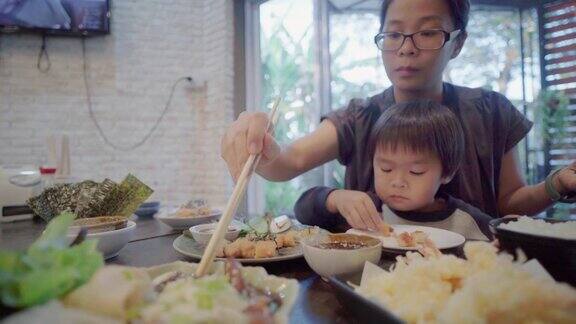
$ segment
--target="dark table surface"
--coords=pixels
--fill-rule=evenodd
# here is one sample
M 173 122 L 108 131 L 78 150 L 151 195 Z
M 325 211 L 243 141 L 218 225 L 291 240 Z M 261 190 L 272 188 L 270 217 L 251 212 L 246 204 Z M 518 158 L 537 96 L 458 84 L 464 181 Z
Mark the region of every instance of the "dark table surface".
M 358 322 L 337 299 L 334 289 L 331 285 L 323 280 L 310 269 L 303 257 L 299 259 L 262 264 L 269 274 L 290 278 L 297 279 L 300 285 L 299 295 L 292 311 L 290 319 L 290 323 L 353 323 Z M 145 267 L 172 262 L 178 260 L 196 262 L 198 261 L 176 253 L 172 246 L 174 239 L 180 235 L 181 231 L 174 230 L 154 218 L 142 219 L 136 219 L 137 226 L 134 237 L 120 252 L 118 256 L 108 260 L 107 264 L 117 264 L 141 267 Z M 16 222 L 0 224 L 0 249 L 24 250 L 37 238 L 45 227 L 45 223 L 40 220 L 29 220 Z

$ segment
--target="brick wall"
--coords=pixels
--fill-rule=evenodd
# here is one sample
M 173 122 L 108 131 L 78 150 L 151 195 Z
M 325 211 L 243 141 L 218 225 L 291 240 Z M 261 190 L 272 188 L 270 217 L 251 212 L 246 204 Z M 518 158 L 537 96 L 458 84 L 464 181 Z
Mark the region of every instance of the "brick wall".
M 86 39 L 88 77 L 95 115 L 105 133 L 116 146 L 129 146 L 139 141 L 153 125 L 163 109 L 174 81 L 183 75 L 197 78 L 200 82 L 193 86 L 183 82 L 179 84 L 167 114 L 153 135 L 142 147 L 130 152 L 116 150 L 106 145 L 89 117 L 83 78 L 82 42 L 80 38 L 48 37 L 48 52 L 52 65 L 48 73 L 42 73 L 36 67 L 36 60 L 41 43 L 41 36 L 33 34 L 0 35 L 0 164 L 37 164 L 43 157 L 46 137 L 65 133 L 70 136 L 72 174 L 81 179 L 103 180 L 106 176 L 119 182 L 127 173 L 132 172 L 156 190 L 152 198 L 175 205 L 191 197 L 207 197 L 214 206 L 225 203 L 230 186 L 228 173 L 219 156 L 220 137 L 233 115 L 233 3 L 229 0 L 185 0 L 157 1 L 117 0 L 112 2 L 112 33 L 107 36 Z

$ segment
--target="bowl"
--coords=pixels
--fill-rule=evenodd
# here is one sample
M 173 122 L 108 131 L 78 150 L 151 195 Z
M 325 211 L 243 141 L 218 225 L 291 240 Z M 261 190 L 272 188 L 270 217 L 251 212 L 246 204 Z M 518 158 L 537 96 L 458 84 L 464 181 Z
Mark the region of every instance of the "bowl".
M 209 241 L 212 236 L 217 225 L 217 223 L 212 223 L 208 224 L 203 224 L 192 226 L 189 230 L 191 234 L 195 241 L 201 244 L 206 245 Z M 225 239 L 229 241 L 234 241 L 239 235 L 241 228 L 233 223 L 229 225 L 228 230 L 225 235 Z
M 558 281 L 566 282 L 576 287 L 576 245 L 576 239 L 568 239 L 524 233 L 510 230 L 499 227 L 499 225 L 517 220 L 514 218 L 502 218 L 490 220 L 490 228 L 499 242 L 501 249 L 506 251 L 512 255 L 516 254 L 517 249 L 521 249 L 529 259 L 537 259 L 548 272 Z M 550 219 L 543 219 L 545 222 L 552 223 L 565 222 L 565 221 Z
M 134 212 L 138 217 L 143 218 L 150 218 L 158 212 L 160 208 L 160 202 L 155 201 L 157 202 L 146 202 L 140 205 L 138 209 Z
M 222 213 L 219 209 L 213 209 L 211 213 L 205 216 L 189 217 L 180 217 L 175 215 L 174 211 L 164 210 L 159 213 L 154 217 L 174 229 L 182 229 L 182 230 L 190 228 L 191 226 L 208 223 L 216 222 L 220 217 Z
M 338 275 L 354 273 L 362 270 L 366 261 L 376 264 L 378 264 L 382 253 L 382 244 L 380 240 L 367 236 L 351 234 L 328 234 L 326 235 L 318 235 L 302 241 L 302 246 L 305 259 L 309 266 L 318 274 L 323 278 L 327 278 L 333 275 Z
M 71 229 L 78 230 L 82 227 L 87 229 L 89 233 L 95 233 L 116 230 L 121 229 L 127 226 L 128 221 L 126 217 L 120 216 L 98 216 L 100 217 L 81 218 L 74 220 Z
M 120 251 L 133 237 L 136 227 L 136 223 L 132 221 L 127 221 L 127 225 L 123 228 L 113 230 L 96 232 L 88 232 L 85 239 L 89 240 L 98 239 L 97 249 L 103 254 L 105 259 L 108 259 L 117 256 Z M 71 240 L 75 239 L 81 227 L 70 227 L 67 237 Z

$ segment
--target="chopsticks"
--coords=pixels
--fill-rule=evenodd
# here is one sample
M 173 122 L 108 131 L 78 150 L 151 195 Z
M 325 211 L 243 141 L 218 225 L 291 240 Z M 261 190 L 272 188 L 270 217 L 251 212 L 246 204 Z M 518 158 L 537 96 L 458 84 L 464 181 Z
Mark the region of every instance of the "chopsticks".
M 209 242 L 200 262 L 196 270 L 195 277 L 202 277 L 210 267 L 215 257 L 219 243 L 222 241 L 235 213 L 239 203 L 245 193 L 246 187 L 253 173 L 261 158 L 261 154 L 254 154 L 250 155 L 243 168 L 224 211 Z M 271 111 L 269 114 L 269 120 L 266 128 L 267 132 L 274 126 L 278 117 L 278 109 L 281 99 L 279 96 L 274 103 Z

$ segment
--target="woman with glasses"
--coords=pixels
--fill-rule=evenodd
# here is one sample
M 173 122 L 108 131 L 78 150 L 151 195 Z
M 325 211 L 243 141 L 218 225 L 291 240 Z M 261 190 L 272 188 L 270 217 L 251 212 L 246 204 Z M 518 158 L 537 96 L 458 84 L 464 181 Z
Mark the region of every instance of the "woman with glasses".
M 381 50 L 383 63 L 392 86 L 381 93 L 365 100 L 353 99 L 348 106 L 324 116 L 317 130 L 281 149 L 270 134 L 265 133 L 267 118 L 264 113 L 243 113 L 229 128 L 222 141 L 222 154 L 233 177 L 237 178 L 248 155 L 262 152 L 263 157 L 256 172 L 270 181 L 287 181 L 311 169 L 334 159 L 346 166 L 345 189 L 315 187 L 304 193 L 295 207 L 297 217 L 303 221 L 323 219 L 322 225 L 353 225 L 358 228 L 376 228 L 383 223 L 378 211 L 382 203 L 374 194 L 374 174 L 367 146 L 372 127 L 384 110 L 396 103 L 427 99 L 442 103 L 455 113 L 464 129 L 466 149 L 464 162 L 451 182 L 442 187 L 440 191 L 461 199 L 493 217 L 499 217 L 510 214 L 536 215 L 557 200 L 568 200 L 576 189 L 576 163 L 552 174 L 545 182 L 532 186 L 525 185 L 517 155 L 517 144 L 526 136 L 532 125 L 503 95 L 492 91 L 462 87 L 443 82 L 442 76 L 448 62 L 459 55 L 467 36 L 466 29 L 470 6 L 468 0 L 384 0 L 381 9 L 379 33 L 375 37 L 376 46 Z M 335 200 L 346 203 L 333 204 Z M 348 207 L 338 209 L 335 205 Z

